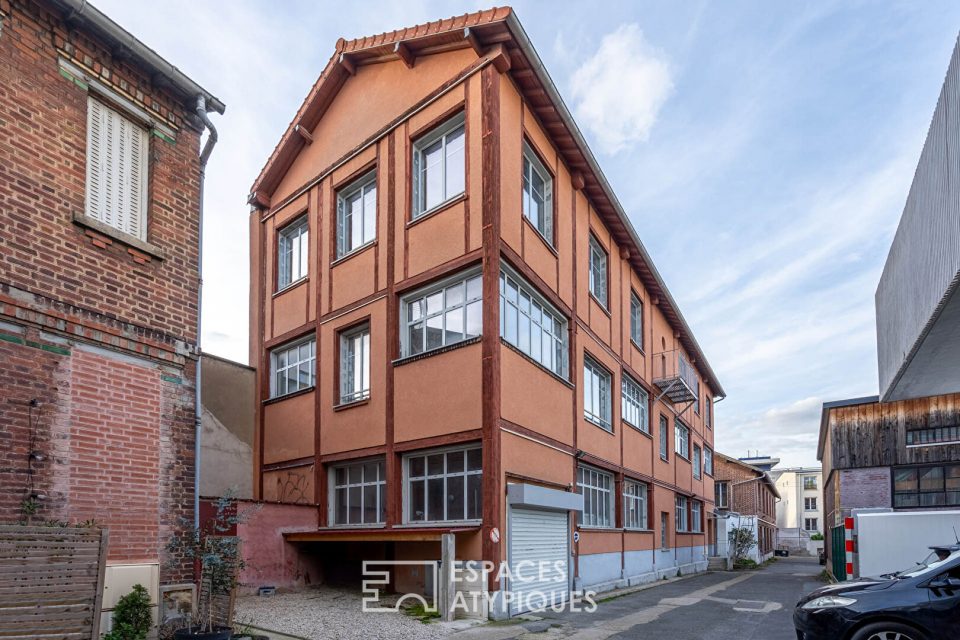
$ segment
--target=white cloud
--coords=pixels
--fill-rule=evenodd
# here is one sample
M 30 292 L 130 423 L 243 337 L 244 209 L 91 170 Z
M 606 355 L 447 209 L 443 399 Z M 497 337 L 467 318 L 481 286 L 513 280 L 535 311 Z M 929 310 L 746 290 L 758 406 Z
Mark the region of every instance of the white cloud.
M 743 457 L 750 451 L 759 451 L 761 455 L 768 455 L 781 458 L 781 466 L 804 465 L 816 464 L 815 458 L 823 399 L 816 397 L 809 397 L 788 404 L 734 418 L 726 422 L 726 428 L 717 432 L 716 449 L 721 452 L 732 457 Z M 719 413 L 723 406 L 722 401 L 717 407 Z
M 638 25 L 632 23 L 621 26 L 615 31 L 604 36 L 598 50 L 573 73 L 571 80 L 571 90 L 578 120 L 592 133 L 602 151 L 614 154 L 648 138 L 660 110 L 672 92 L 674 87 L 669 67 L 664 55 L 647 43 Z

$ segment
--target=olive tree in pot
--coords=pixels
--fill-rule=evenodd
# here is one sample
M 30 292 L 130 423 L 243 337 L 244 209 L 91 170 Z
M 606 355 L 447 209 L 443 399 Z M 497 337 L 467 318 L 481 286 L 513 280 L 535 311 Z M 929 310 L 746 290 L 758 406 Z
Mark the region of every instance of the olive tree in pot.
M 236 526 L 247 519 L 249 512 L 240 512 L 232 495 L 229 491 L 214 503 L 215 510 L 213 515 L 199 527 L 187 524 L 169 540 L 167 548 L 174 558 L 173 563 L 184 560 L 199 568 L 198 601 L 197 612 L 189 626 L 174 630 L 172 636 L 176 640 L 229 640 L 232 636 L 233 597 L 244 563 L 240 550 L 240 538 L 235 534 Z

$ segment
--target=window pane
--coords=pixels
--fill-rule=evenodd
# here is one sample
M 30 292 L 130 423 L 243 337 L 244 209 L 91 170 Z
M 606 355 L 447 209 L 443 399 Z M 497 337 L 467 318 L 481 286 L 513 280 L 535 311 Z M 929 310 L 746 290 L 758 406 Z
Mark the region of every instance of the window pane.
M 361 508 L 362 492 L 362 488 L 358 486 L 351 486 L 348 490 L 348 502 L 349 500 L 348 519 L 348 523 L 358 523 L 362 522 L 362 512 Z
M 445 198 L 450 198 L 463 192 L 465 183 L 464 140 L 464 128 L 462 125 L 446 136 L 446 187 Z
M 449 452 L 446 457 L 447 469 L 447 473 L 460 473 L 464 471 L 465 452 L 461 451 Z
M 456 475 L 447 477 L 447 520 L 462 520 L 466 518 L 465 511 L 464 476 L 460 475 Z
M 478 474 L 467 475 L 467 515 L 468 519 L 480 519 L 482 516 L 482 476 Z
M 424 475 L 425 465 L 425 458 L 421 457 L 414 457 L 409 460 L 409 472 L 411 477 L 421 477 Z
M 424 480 L 416 480 L 410 482 L 410 511 L 409 516 L 411 521 L 422 521 L 426 520 L 426 510 L 424 498 Z
M 443 315 L 438 315 L 433 317 L 428 318 L 426 329 L 426 350 L 437 348 L 443 346 Z
M 362 522 L 367 523 L 374 523 L 378 521 L 377 494 L 377 484 L 368 484 L 363 487 L 363 518 Z
M 453 344 L 464 339 L 464 310 L 462 306 L 448 311 L 445 315 L 445 331 L 444 344 Z
M 479 447 L 475 449 L 471 449 L 467 451 L 467 469 L 471 471 L 477 471 L 481 470 L 482 462 L 482 451 Z
M 426 312 L 428 316 L 436 314 L 441 312 L 443 308 L 443 292 L 440 291 L 430 295 L 426 299 Z
M 335 505 L 336 503 L 336 522 L 340 524 L 344 524 L 348 523 L 347 514 L 347 490 L 344 488 L 340 488 L 336 490 Z
M 925 469 L 921 469 L 919 474 L 920 488 L 921 491 L 933 491 L 944 489 L 943 480 L 943 467 L 932 467 Z
M 427 457 L 427 474 L 432 476 L 433 475 L 444 474 L 444 454 L 434 454 Z
M 409 326 L 408 337 L 408 346 L 410 355 L 415 355 L 424 351 L 423 342 L 424 322 L 418 322 Z
M 427 519 L 433 521 L 444 519 L 444 504 L 445 500 L 444 489 L 444 477 L 428 479 L 427 511 L 428 511 Z
M 443 201 L 442 148 L 442 140 L 438 140 L 423 150 L 421 183 L 423 187 L 423 201 L 421 205 L 421 211 L 426 211 Z
M 370 242 L 376 237 L 376 196 L 377 192 L 375 184 L 365 190 L 364 198 L 363 243 Z
M 461 304 L 464 300 L 464 293 L 465 283 L 461 282 L 449 286 L 445 289 L 445 303 L 447 308 Z
M 482 332 L 482 301 L 476 301 L 467 305 L 466 310 L 466 337 L 474 337 L 479 336 Z

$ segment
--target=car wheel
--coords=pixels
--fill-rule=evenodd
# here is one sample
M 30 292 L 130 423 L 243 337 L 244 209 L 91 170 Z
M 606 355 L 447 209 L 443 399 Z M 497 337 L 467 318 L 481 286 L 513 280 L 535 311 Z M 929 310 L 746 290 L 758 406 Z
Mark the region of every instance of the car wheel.
M 880 622 L 867 625 L 857 631 L 851 638 L 851 640 L 927 640 L 925 635 L 912 627 L 902 624 L 894 622 Z

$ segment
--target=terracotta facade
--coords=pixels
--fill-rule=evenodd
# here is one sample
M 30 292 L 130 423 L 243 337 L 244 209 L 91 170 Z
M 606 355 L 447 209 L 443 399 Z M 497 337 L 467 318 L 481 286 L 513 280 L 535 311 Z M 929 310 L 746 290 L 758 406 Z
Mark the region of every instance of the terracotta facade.
M 723 393 L 681 317 L 649 264 L 623 223 L 615 218 L 608 199 L 598 205 L 598 178 L 570 160 L 568 144 L 542 116 L 545 97 L 523 84 L 534 74 L 517 41 L 518 24 L 510 10 L 492 10 L 350 42 L 342 42 L 251 191 L 251 362 L 257 364 L 260 398 L 254 464 L 256 497 L 266 501 L 318 505 L 321 532 L 338 527 L 332 506 L 331 467 L 351 460 L 382 459 L 386 474 L 384 540 L 395 540 L 407 524 L 404 462 L 409 453 L 474 443 L 482 447 L 482 516 L 466 523 L 434 523 L 437 528 L 457 531 L 457 557 L 464 559 L 506 560 L 508 531 L 507 485 L 517 482 L 576 492 L 578 466 L 611 474 L 614 518 L 602 528 L 580 527 L 579 542 L 573 544 L 574 570 L 584 583 L 614 581 L 624 576 L 629 553 L 644 551 L 651 566 L 670 567 L 705 560 L 714 495 L 713 478 L 702 468 L 695 478 L 692 456 L 713 449 L 712 400 Z M 461 342 L 412 356 L 403 350 L 408 295 L 465 272 L 480 274 L 483 331 Z M 421 217 L 413 216 L 413 155 L 419 141 L 456 116 L 464 119 L 463 191 Z M 559 374 L 501 336 L 501 273 L 509 273 L 562 321 L 562 368 Z M 376 173 L 375 237 L 347 257 L 337 257 L 338 194 L 370 171 Z M 316 383 L 287 396 L 271 397 L 277 348 L 308 336 L 316 336 Z M 341 335 L 360 324 L 369 325 L 369 398 L 341 403 Z M 552 231 L 546 238 L 523 212 L 523 155 L 534 154 L 552 181 Z M 308 269 L 304 279 L 278 291 L 278 233 L 304 215 L 309 225 Z M 586 419 L 582 386 L 585 355 L 607 372 L 612 394 L 608 429 Z M 671 404 L 653 382 L 664 368 L 673 369 L 681 352 L 692 367 L 700 402 Z M 621 383 L 628 375 L 647 393 L 648 433 L 621 420 Z M 627 529 L 621 489 L 626 479 L 647 486 L 647 527 Z M 592 236 L 607 255 L 607 305 L 589 292 L 589 243 Z M 701 504 L 699 532 L 676 531 L 676 496 Z M 631 340 L 631 295 L 642 301 L 642 346 Z M 681 421 L 690 429 L 687 458 L 675 452 L 675 426 Z M 661 416 L 666 422 L 668 451 L 664 460 L 659 454 Z M 661 540 L 660 513 L 668 514 L 667 541 Z

